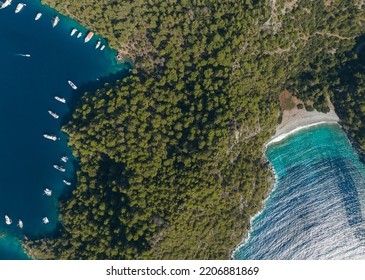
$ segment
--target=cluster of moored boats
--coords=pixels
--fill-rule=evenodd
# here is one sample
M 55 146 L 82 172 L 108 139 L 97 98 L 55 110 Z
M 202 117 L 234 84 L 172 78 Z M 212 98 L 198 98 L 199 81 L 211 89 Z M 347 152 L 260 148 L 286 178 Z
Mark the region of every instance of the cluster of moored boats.
M 46 187 L 43 191 L 43 195 L 48 196 L 48 197 L 52 196 L 53 191 L 50 188 Z M 11 225 L 12 223 L 12 219 L 7 215 L 5 215 L 5 222 L 7 225 Z M 23 221 L 20 219 L 18 219 L 18 221 L 17 226 L 21 229 L 23 229 L 24 225 Z M 66 156 L 62 156 L 60 160 L 61 161 L 66 163 L 70 159 Z M 57 165 L 54 165 L 55 168 L 63 172 L 65 171 L 65 168 L 61 166 Z M 48 217 L 43 217 L 42 219 L 42 223 L 44 224 L 48 224 L 49 222 L 49 221 Z M 68 181 L 64 179 L 63 182 L 64 183 L 67 185 L 71 185 L 71 182 Z
M 48 134 L 44 134 L 43 137 L 49 140 L 56 141 L 60 139 L 56 135 Z M 57 170 L 61 172 L 65 172 L 66 168 L 61 165 L 57 164 L 54 164 L 53 167 Z M 43 190 L 43 194 L 47 196 L 52 196 L 52 190 L 47 187 Z M 11 218 L 7 215 L 5 215 L 5 222 L 7 225 L 11 225 L 13 223 Z M 59 115 L 54 112 L 50 110 L 48 110 L 48 112 L 53 118 L 58 119 Z M 53 97 L 58 101 L 62 103 L 66 103 L 66 99 L 58 96 Z M 73 90 L 77 90 L 77 87 L 73 82 L 69 80 L 68 83 Z M 19 219 L 17 225 L 21 230 L 24 226 L 23 220 Z M 68 162 L 69 158 L 66 156 L 62 156 L 60 159 L 61 162 L 66 163 Z M 48 224 L 49 220 L 47 216 L 42 218 L 42 223 L 44 224 Z M 63 179 L 63 183 L 68 186 L 71 185 L 71 182 L 67 181 L 68 180 Z
M 54 141 L 61 139 L 56 136 L 57 135 L 48 134 L 43 134 L 44 138 Z M 65 104 L 66 103 L 66 99 L 62 97 L 56 96 L 54 96 L 55 100 L 56 100 L 61 103 Z M 48 110 L 48 112 L 54 119 L 58 119 L 59 117 L 60 116 L 56 113 L 50 110 Z M 68 80 L 68 83 L 70 87 L 74 90 L 77 90 L 77 86 L 70 80 Z
M 50 134 L 45 134 L 47 133 L 43 134 L 43 137 L 49 140 L 54 141 L 61 140 L 56 135 Z M 55 164 L 52 166 L 57 170 L 61 172 L 65 172 L 66 170 L 66 168 L 61 165 Z M 50 110 L 48 110 L 48 112 L 54 119 L 58 119 L 59 117 L 60 116 L 56 113 Z M 68 80 L 68 83 L 70 87 L 74 90 L 77 90 L 77 86 L 70 80 Z M 58 96 L 56 96 L 54 98 L 61 103 L 66 103 L 66 99 Z M 67 156 L 63 156 L 62 158 L 61 156 L 61 161 L 65 163 L 68 161 L 68 157 Z M 67 185 L 71 185 L 71 183 L 69 181 L 65 180 L 62 181 Z
M 77 29 L 78 28 L 73 28 L 71 31 L 70 36 L 74 36 L 77 32 L 77 36 L 75 37 L 80 38 L 82 36 L 82 32 Z M 90 30 L 84 39 L 85 44 L 86 43 L 89 42 L 94 35 L 93 31 L 92 33 Z M 99 49 L 99 46 L 101 51 L 105 49 L 105 45 L 101 45 L 101 41 L 99 38 L 95 46 L 95 49 Z
M 43 195 L 48 196 L 48 197 L 52 196 L 53 191 L 50 188 L 46 187 L 43 191 Z M 10 225 L 13 223 L 11 218 L 7 215 L 5 215 L 5 221 L 6 225 Z M 20 219 L 18 219 L 18 221 L 17 226 L 21 229 L 23 229 L 24 225 L 23 221 Z M 58 165 L 54 165 L 54 168 L 63 172 L 65 171 L 65 168 L 63 167 Z M 48 224 L 49 222 L 49 221 L 48 217 L 43 217 L 42 219 L 42 223 L 44 224 Z M 66 163 L 69 159 L 67 156 L 62 156 L 60 160 L 61 161 Z M 64 179 L 63 182 L 63 183 L 67 185 L 71 185 L 71 182 L 68 181 Z
M 11 225 L 13 223 L 11 218 L 7 215 L 5 215 L 5 221 L 6 225 Z M 18 219 L 18 221 L 17 226 L 22 229 L 23 229 L 24 225 L 23 221 L 20 219 Z M 43 217 L 42 219 L 42 223 L 44 224 L 48 224 L 49 222 L 49 221 L 48 217 Z
M 48 134 L 44 134 L 43 137 L 49 140 L 56 141 L 60 139 L 56 135 Z M 12 0 L 7 0 L 4 2 L 0 2 L 0 9 L 6 8 L 8 6 L 12 4 Z M 61 172 L 65 172 L 67 170 L 62 165 L 54 164 L 53 167 L 57 170 Z M 27 4 L 20 3 L 16 6 L 15 13 L 19 13 Z M 47 187 L 43 190 L 43 194 L 48 197 L 52 196 L 52 190 Z M 52 26 L 54 27 L 58 24 L 60 20 L 59 15 L 52 19 Z M 77 38 L 80 38 L 82 36 L 82 32 L 78 32 L 79 31 L 75 28 L 70 32 L 72 37 L 77 31 Z M 83 41 L 87 42 L 90 41 L 94 34 L 93 32 L 89 32 Z M 7 215 L 5 215 L 5 221 L 6 225 L 11 225 L 13 222 L 11 218 Z M 66 99 L 58 96 L 54 96 L 55 100 L 61 103 L 66 103 Z M 55 119 L 59 118 L 58 114 L 48 109 L 48 113 Z M 72 81 L 68 80 L 68 84 L 73 90 L 77 90 L 77 87 Z M 17 226 L 23 230 L 24 225 L 23 221 L 19 218 L 18 221 Z M 47 224 L 50 222 L 47 216 L 42 218 L 42 223 Z M 67 156 L 62 156 L 60 161 L 67 163 L 69 159 Z M 40 19 L 43 13 L 37 13 L 35 17 L 36 21 Z M 68 180 L 63 179 L 63 183 L 68 186 L 71 185 L 71 182 L 67 181 Z M 100 47 L 101 42 L 99 39 L 96 45 L 96 49 Z M 101 51 L 106 47 L 103 45 L 100 49 Z
M 82 32 L 75 28 L 73 28 L 70 35 L 73 36 L 77 33 L 77 38 L 79 38 L 83 36 Z M 13 0 L 7 0 L 4 2 L 0 2 L 0 9 L 6 8 L 7 6 L 11 5 L 12 1 Z M 18 3 L 15 10 L 15 13 L 19 13 L 26 5 L 25 3 Z M 60 18 L 57 14 L 52 20 L 52 27 L 56 27 L 57 25 L 60 21 Z M 94 35 L 94 33 L 90 31 L 85 37 L 84 40 L 85 43 L 89 42 Z M 100 48 L 101 51 L 105 49 L 105 45 L 102 45 L 100 40 L 99 38 L 95 46 L 95 50 Z M 42 16 L 42 13 L 38 12 L 35 16 L 34 20 L 38 21 Z

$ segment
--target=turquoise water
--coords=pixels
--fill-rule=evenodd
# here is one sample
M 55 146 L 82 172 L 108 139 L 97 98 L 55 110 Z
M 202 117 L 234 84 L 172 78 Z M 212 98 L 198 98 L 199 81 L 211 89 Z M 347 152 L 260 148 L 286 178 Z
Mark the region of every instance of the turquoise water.
M 246 242 L 234 254 L 234 259 L 365 259 L 365 167 L 360 161 L 358 155 L 349 142 L 345 134 L 338 125 L 320 125 L 300 132 L 268 147 L 266 155 L 273 166 L 277 175 L 277 182 L 273 191 L 265 203 L 263 211 L 252 219 L 252 229 Z
M 86 35 L 87 30 L 69 18 L 60 16 L 60 23 L 53 29 L 51 25 L 52 18 L 58 13 L 42 4 L 38 1 L 21 1 L 27 4 L 19 14 L 13 13 L 18 2 L 14 0 L 12 5 L 0 11 L 0 144 L 1 150 L 0 173 L 0 233 L 5 234 L 0 239 L 0 259 L 22 259 L 27 258 L 17 241 L 25 236 L 46 236 L 52 234 L 58 224 L 57 200 L 60 195 L 75 186 L 75 174 L 76 164 L 67 145 L 67 138 L 59 129 L 69 116 L 84 90 L 93 88 L 124 74 L 128 65 L 119 64 L 114 60 L 115 52 L 107 47 L 104 51 L 94 49 L 98 36 L 94 36 L 90 42 L 85 44 L 82 37 L 78 39 L 69 35 L 72 28 L 76 27 Z M 54 142 L 43 138 L 44 133 L 57 135 L 61 140 Z M 43 196 L 43 190 L 47 187 L 53 190 L 52 197 Z M 67 170 L 63 173 L 53 168 L 54 164 L 63 165 Z M 72 80 L 78 87 L 78 91 L 73 91 L 68 84 L 67 80 Z M 66 98 L 66 105 L 53 99 L 55 95 Z M 55 120 L 47 113 L 49 109 L 61 116 Z M 59 160 L 65 154 L 71 160 L 64 164 Z M 38 11 L 44 14 L 39 21 L 33 20 Z M 10 225 L 5 225 L 5 214 L 14 222 Z M 22 219 L 25 227 L 21 230 L 17 225 L 18 219 Z M 70 181 L 74 184 L 68 187 L 62 182 L 63 178 Z M 50 224 L 42 224 L 42 217 L 48 217 Z M 28 53 L 30 57 L 23 56 Z M 104 45 L 105 40 L 101 38 Z

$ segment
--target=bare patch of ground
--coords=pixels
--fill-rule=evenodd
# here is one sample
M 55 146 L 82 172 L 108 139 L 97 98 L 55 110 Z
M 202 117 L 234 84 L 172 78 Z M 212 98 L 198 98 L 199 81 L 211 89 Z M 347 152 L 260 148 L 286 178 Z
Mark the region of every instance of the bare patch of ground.
M 279 141 L 284 138 L 288 135 L 300 129 L 317 124 L 324 123 L 339 123 L 339 118 L 335 112 L 334 108 L 328 96 L 327 99 L 328 105 L 330 109 L 330 113 L 325 113 L 319 112 L 315 110 L 308 112 L 303 105 L 303 109 L 299 109 L 298 106 L 300 104 L 304 105 L 304 103 L 287 91 L 284 91 L 280 97 L 280 105 L 282 109 L 282 119 L 281 123 L 277 127 L 275 136 L 271 139 L 269 143 Z M 313 106 L 313 102 L 307 100 L 305 103 L 306 106 Z

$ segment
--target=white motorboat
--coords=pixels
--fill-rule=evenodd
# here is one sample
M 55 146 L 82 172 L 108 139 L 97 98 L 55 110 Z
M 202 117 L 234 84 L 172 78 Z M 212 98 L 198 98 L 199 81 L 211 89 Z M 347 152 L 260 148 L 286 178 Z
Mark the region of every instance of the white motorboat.
M 35 17 L 35 21 L 39 20 L 41 18 L 42 14 L 43 13 L 38 12 L 40 13 L 37 13 Z
M 49 223 L 49 219 L 46 217 L 45 217 L 42 219 L 43 223 L 44 224 L 48 224 Z
M 54 98 L 58 101 L 62 103 L 66 103 L 66 99 L 64 98 L 60 98 L 62 97 L 55 96 Z
M 16 8 L 15 11 L 15 13 L 19 13 L 22 9 L 25 5 L 26 6 L 27 5 L 23 3 L 19 3 Z
M 68 80 L 68 84 L 70 85 L 72 89 L 77 90 L 77 87 L 72 81 Z
M 5 221 L 7 225 L 13 224 L 12 223 L 12 221 L 9 216 L 5 215 Z
M 1 3 L 0 9 L 3 9 L 10 5 L 11 5 L 12 1 L 13 0 L 6 0 L 5 2 Z
M 75 28 L 73 28 L 70 34 L 70 36 L 73 36 L 78 30 Z
M 59 23 L 60 19 L 57 15 L 53 20 L 52 23 L 52 27 L 54 27 Z

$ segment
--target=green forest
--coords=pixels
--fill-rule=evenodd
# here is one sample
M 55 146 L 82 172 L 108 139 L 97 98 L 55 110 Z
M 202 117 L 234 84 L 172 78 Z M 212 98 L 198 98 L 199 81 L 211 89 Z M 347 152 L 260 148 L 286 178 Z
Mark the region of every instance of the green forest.
M 133 60 L 135 67 L 131 74 L 92 92 L 86 92 L 71 119 L 62 129 L 69 135 L 69 144 L 81 164 L 77 176 L 78 184 L 70 198 L 60 201 L 60 219 L 62 223 L 58 237 L 27 241 L 24 245 L 33 257 L 41 259 L 228 259 L 232 250 L 243 240 L 249 228 L 250 217 L 259 211 L 274 179 L 263 153 L 265 144 L 274 133 L 280 115 L 279 98 L 281 92 L 287 90 L 302 100 L 311 100 L 316 110 L 328 112 L 327 96 L 335 103 L 336 110 L 349 134 L 364 148 L 365 81 L 361 55 L 360 38 L 364 32 L 365 16 L 362 1 L 261 0 L 132 0 L 70 0 L 66 1 L 44 0 L 42 2 L 75 19 L 108 40 L 111 47 Z

